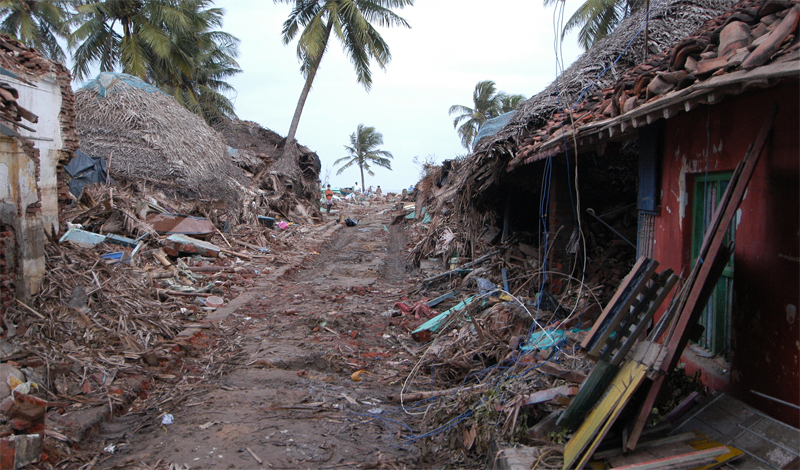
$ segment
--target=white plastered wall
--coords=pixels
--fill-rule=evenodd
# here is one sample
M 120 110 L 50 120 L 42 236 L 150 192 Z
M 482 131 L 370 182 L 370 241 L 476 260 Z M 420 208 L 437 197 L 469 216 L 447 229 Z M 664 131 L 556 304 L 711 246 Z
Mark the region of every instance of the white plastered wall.
M 35 128 L 37 132 L 31 132 L 19 127 L 18 131 L 21 135 L 32 139 L 40 154 L 40 183 L 43 225 L 48 230 L 53 226 L 57 234 L 59 229 L 58 218 L 57 170 L 59 151 L 64 147 L 61 133 L 60 114 L 62 102 L 61 90 L 57 82 L 57 78 L 55 72 L 50 72 L 38 77 L 24 77 L 37 86 L 34 87 L 13 79 L 8 79 L 11 85 L 18 90 L 20 96 L 17 101 L 19 105 L 37 115 L 39 119 L 38 123 L 34 124 L 23 121 L 24 126 Z

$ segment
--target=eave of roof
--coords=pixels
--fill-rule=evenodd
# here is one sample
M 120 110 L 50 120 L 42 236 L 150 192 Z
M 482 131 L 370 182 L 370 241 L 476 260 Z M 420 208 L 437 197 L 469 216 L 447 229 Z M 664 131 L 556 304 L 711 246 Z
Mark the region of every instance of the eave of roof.
M 579 146 L 592 145 L 606 139 L 619 139 L 632 135 L 640 128 L 661 119 L 669 119 L 683 112 L 688 112 L 698 106 L 717 103 L 727 96 L 737 95 L 756 87 L 769 87 L 786 78 L 793 79 L 800 77 L 800 60 L 771 64 L 747 71 L 742 70 L 719 76 L 695 84 L 681 90 L 673 91 L 617 117 L 592 122 L 576 129 L 566 125 L 540 146 L 536 153 L 521 159 L 515 158 L 509 164 L 509 171 L 522 164 L 537 161 L 564 152 L 565 144 L 571 148 L 576 139 Z
M 796 36 L 800 14 L 800 3 L 796 0 L 743 0 L 735 6 L 706 22 L 697 30 L 671 47 L 630 68 L 601 90 L 586 96 L 570 110 L 558 110 L 548 117 L 529 117 L 522 132 L 507 142 L 498 141 L 485 151 L 510 153 L 509 171 L 520 165 L 556 155 L 576 145 L 580 148 L 608 139 L 620 140 L 629 136 L 639 127 L 686 112 L 699 105 L 718 103 L 726 96 L 739 94 L 756 87 L 768 87 L 785 80 L 797 80 L 800 76 L 800 43 Z

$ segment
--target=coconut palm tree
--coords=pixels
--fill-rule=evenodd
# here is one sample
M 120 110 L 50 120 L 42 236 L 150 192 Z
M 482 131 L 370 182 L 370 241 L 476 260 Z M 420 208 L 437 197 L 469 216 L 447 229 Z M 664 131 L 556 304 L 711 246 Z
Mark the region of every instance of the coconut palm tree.
M 70 21 L 76 28 L 69 37 L 69 46 L 73 51 L 73 75 L 79 79 L 86 79 L 95 65 L 99 65 L 100 71 L 113 71 L 119 67 L 126 73 L 145 79 L 150 61 L 157 57 L 165 60 L 169 58 L 171 48 L 169 31 L 164 30 L 162 25 L 154 24 L 161 18 L 169 18 L 170 26 L 178 31 L 187 25 L 188 21 L 178 7 L 177 2 L 168 0 L 77 0 L 77 13 Z M 122 34 L 118 32 L 117 28 L 121 28 Z
M 383 135 L 374 128 L 360 124 L 357 127 L 357 131 L 350 135 L 350 146 L 344 146 L 349 155 L 338 159 L 332 164 L 336 166 L 343 162 L 342 167 L 337 170 L 337 175 L 341 174 L 344 170 L 355 165 L 359 167 L 361 175 L 361 184 L 362 188 L 366 188 L 364 177 L 364 170 L 371 176 L 375 175 L 370 166 L 372 164 L 391 170 L 391 164 L 390 159 L 394 158 L 390 152 L 377 148 L 383 144 Z
M 461 105 L 454 105 L 449 108 L 449 115 L 460 113 L 453 121 L 454 128 L 457 128 L 457 132 L 461 139 L 462 144 L 465 148 L 470 149 L 474 138 L 480 128 L 486 120 L 497 114 L 498 105 L 496 83 L 491 80 L 486 80 L 478 83 L 475 88 L 473 94 L 473 107 Z
M 223 116 L 235 117 L 232 102 L 223 94 L 234 90 L 224 80 L 241 71 L 234 58 L 238 55 L 238 39 L 227 33 L 213 29 L 221 26 L 224 10 L 210 7 L 214 3 L 210 0 L 78 0 L 76 16 L 71 21 L 77 28 L 70 36 L 69 43 L 74 52 L 73 74 L 79 79 L 85 79 L 94 66 L 99 65 L 100 71 L 113 71 L 119 68 L 126 73 L 137 76 L 160 87 L 164 91 L 173 96 L 188 109 L 211 123 Z
M 65 0 L 1 0 L 0 5 L 0 32 L 13 36 L 28 46 L 35 48 L 49 59 L 64 63 L 67 56 L 56 38 L 60 37 L 65 38 L 67 34 L 65 24 L 69 16 L 69 3 Z
M 449 115 L 460 113 L 453 121 L 454 127 L 461 138 L 462 145 L 469 150 L 472 146 L 475 137 L 485 121 L 504 113 L 512 111 L 526 98 L 522 95 L 511 95 L 497 91 L 495 82 L 491 80 L 478 82 L 473 93 L 473 107 L 461 105 L 452 105 L 449 110 Z
M 172 46 L 168 60 L 156 57 L 152 60 L 148 70 L 148 77 L 188 109 L 204 118 L 208 123 L 212 124 L 222 118 L 234 118 L 235 114 L 232 102 L 225 94 L 235 91 L 225 80 L 241 72 L 237 61 L 239 40 L 229 33 L 210 29 L 222 26 L 224 10 L 217 8 L 206 8 L 210 2 L 206 0 L 194 0 L 190 2 L 193 9 L 187 16 L 194 23 L 180 35 L 173 34 L 171 38 Z
M 305 83 L 298 101 L 287 136 L 283 154 L 274 166 L 276 172 L 296 176 L 296 147 L 294 140 L 303 108 L 324 54 L 327 49 L 332 34 L 341 41 L 345 54 L 351 59 L 358 81 L 369 92 L 372 82 L 370 64 L 373 59 L 384 70 L 391 59 L 388 45 L 373 25 L 410 27 L 408 23 L 390 9 L 413 5 L 414 0 L 273 0 L 277 3 L 288 3 L 294 6 L 282 29 L 283 44 L 288 44 L 299 34 L 297 53 Z
M 518 94 L 507 94 L 503 92 L 498 93 L 499 114 L 502 114 L 516 110 L 516 109 L 521 103 L 527 99 L 524 95 Z
M 562 37 L 575 28 L 580 28 L 578 36 L 578 43 L 586 50 L 590 49 L 596 42 L 609 34 L 623 20 L 645 5 L 646 0 L 586 0 L 569 19 L 563 28 Z M 544 6 L 554 5 L 559 0 L 543 0 Z

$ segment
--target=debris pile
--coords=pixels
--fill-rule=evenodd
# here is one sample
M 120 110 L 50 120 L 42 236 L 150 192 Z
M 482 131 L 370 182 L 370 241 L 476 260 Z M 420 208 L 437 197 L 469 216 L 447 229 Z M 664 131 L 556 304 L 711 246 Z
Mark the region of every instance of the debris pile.
M 269 176 L 269 169 L 274 162 L 280 137 L 253 123 L 235 121 L 218 123 L 218 127 L 224 135 L 205 124 L 202 119 L 183 108 L 171 97 L 137 78 L 124 74 L 103 72 L 76 92 L 76 123 L 82 151 L 92 157 L 103 158 L 114 181 L 129 183 L 139 192 L 158 191 L 173 201 L 172 206 L 191 200 L 197 207 L 187 215 L 201 215 L 215 212 L 218 221 L 231 224 L 256 223 L 258 216 L 279 216 L 298 223 L 306 223 L 320 219 L 317 182 L 320 166 L 318 157 L 304 146 L 300 161 L 301 189 L 288 187 Z M 244 134 L 249 138 L 238 144 Z
M 93 184 L 85 186 L 77 203 L 62 210 L 61 217 L 68 230 L 60 237 L 50 233 L 44 247 L 47 275 L 41 290 L 29 305 L 15 300 L 4 309 L 0 331 L 0 363 L 14 367 L 16 380 L 35 385 L 29 398 L 42 401 L 42 420 L 47 407 L 47 433 L 61 444 L 53 448 L 47 440 L 45 452 L 57 461 L 69 458 L 65 446 L 80 442 L 104 415 L 134 409 L 146 416 L 181 403 L 203 389 L 211 378 L 219 377 L 237 363 L 241 348 L 236 318 L 220 323 L 206 321 L 209 315 L 255 285 L 259 277 L 287 263 L 291 255 L 313 241 L 304 237 L 309 227 L 282 222 L 270 228 L 261 223 L 225 226 L 221 216 L 218 227 L 208 219 L 175 215 L 173 211 L 195 212 L 202 209 L 201 203 L 169 198 L 157 190 L 135 191 L 133 182 L 115 185 Z M 10 411 L 0 416 L 0 438 L 21 439 L 14 434 L 38 429 L 39 415 L 22 422 L 16 405 L 8 405 Z M 9 373 L 3 373 L 0 383 L 9 384 Z
M 276 133 L 253 122 L 237 120 L 222 120 L 213 127 L 222 134 L 229 148 L 229 153 L 233 162 L 241 168 L 252 183 L 250 188 L 251 205 L 267 209 L 289 220 L 299 223 L 303 223 L 313 220 L 320 220 L 321 215 L 317 201 L 320 197 L 320 188 L 318 182 L 321 166 L 319 158 L 314 152 L 302 145 L 297 145 L 298 155 L 299 179 L 290 188 L 271 172 L 272 166 L 280 158 L 285 140 Z
M 548 446 L 548 461 L 554 461 L 556 454 L 563 454 L 563 468 L 583 468 L 593 459 L 611 462 L 623 454 L 640 455 L 637 445 L 660 448 L 673 441 L 666 437 L 671 425 L 690 406 L 673 398 L 671 405 L 677 409 L 658 427 L 648 428 L 664 384 L 676 370 L 682 353 L 705 306 L 732 253 L 732 246 L 725 238 L 751 178 L 778 110 L 774 106 L 757 138 L 737 168 L 710 223 L 694 267 L 681 284 L 670 268 L 658 272 L 658 262 L 641 256 L 601 311 L 593 290 L 580 281 L 560 295 L 542 288 L 532 299 L 520 293 L 522 285 L 510 291 L 506 268 L 514 248 L 507 247 L 445 272 L 422 280 L 418 293 L 432 294 L 432 287 L 447 280 L 446 290 L 456 288 L 424 306 L 452 305 L 431 319 L 426 319 L 409 333 L 412 340 L 426 344 L 396 399 L 414 409 L 424 400 L 426 418 L 436 445 L 486 455 L 501 441 Z M 684 445 L 663 462 L 648 468 L 669 468 L 674 462 L 689 462 L 691 469 L 709 462 L 723 463 L 743 456 L 742 451 L 695 433 L 680 437 Z M 541 268 L 530 270 L 525 278 L 532 279 L 543 274 Z M 655 317 L 664 303 L 664 314 Z M 401 308 L 398 317 L 411 311 Z

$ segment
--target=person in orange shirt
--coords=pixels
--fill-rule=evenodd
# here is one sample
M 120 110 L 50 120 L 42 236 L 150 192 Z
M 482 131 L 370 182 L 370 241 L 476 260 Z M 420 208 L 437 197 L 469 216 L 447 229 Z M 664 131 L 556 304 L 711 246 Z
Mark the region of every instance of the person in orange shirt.
M 333 191 L 331 190 L 330 183 L 329 185 L 328 183 L 327 188 L 325 191 L 326 203 L 327 213 L 329 214 L 331 209 L 332 203 Z

